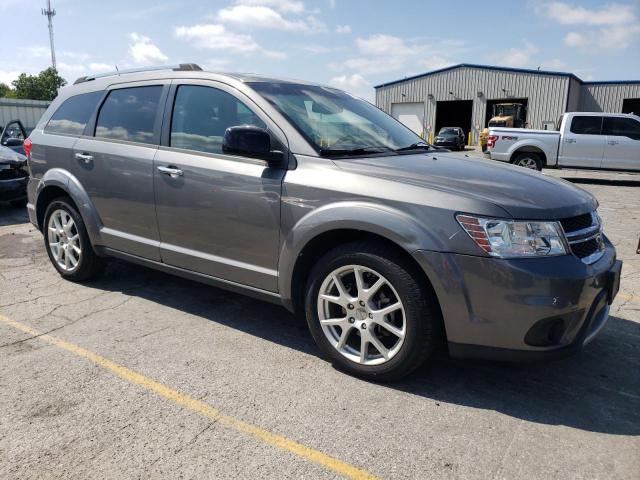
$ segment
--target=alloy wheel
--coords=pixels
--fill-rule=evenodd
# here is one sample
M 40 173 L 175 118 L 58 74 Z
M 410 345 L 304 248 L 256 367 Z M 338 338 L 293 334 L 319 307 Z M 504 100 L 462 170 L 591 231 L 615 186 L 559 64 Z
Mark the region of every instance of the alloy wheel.
M 517 160 L 516 165 L 526 168 L 537 170 L 537 164 L 536 160 L 530 157 L 524 157 L 522 158 Z
M 318 316 L 322 330 L 331 345 L 342 355 L 352 361 L 362 365 L 378 365 L 389 361 L 399 352 L 404 342 L 407 325 L 403 303 L 393 285 L 381 274 L 370 268 L 359 265 L 345 265 L 328 274 L 320 287 L 317 302 Z
M 80 263 L 82 252 L 79 233 L 76 225 L 73 219 L 69 213 L 62 209 L 55 209 L 49 217 L 48 226 L 48 241 L 50 250 L 55 262 L 60 269 L 66 272 L 73 271 Z

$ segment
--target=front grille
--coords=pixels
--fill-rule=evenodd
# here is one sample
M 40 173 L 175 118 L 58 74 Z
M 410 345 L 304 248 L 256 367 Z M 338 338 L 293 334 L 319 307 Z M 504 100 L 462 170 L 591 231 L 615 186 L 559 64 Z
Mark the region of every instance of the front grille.
M 595 253 L 600 250 L 600 246 L 601 242 L 594 238 L 583 242 L 579 242 L 571 245 L 572 252 L 579 258 L 584 258 L 589 256 Z
M 593 221 L 591 213 L 585 214 L 560 220 L 560 222 L 565 232 L 568 233 L 580 230 L 587 228 L 591 226 Z
M 604 245 L 599 218 L 595 212 L 592 212 L 573 217 L 562 219 L 560 221 L 572 252 L 575 256 L 581 259 L 586 263 L 591 263 L 597 261 L 601 256 L 596 253 L 604 251 Z
M 8 180 L 22 178 L 26 177 L 27 175 L 25 171 L 21 169 L 10 168 L 8 169 L 0 169 L 0 180 Z

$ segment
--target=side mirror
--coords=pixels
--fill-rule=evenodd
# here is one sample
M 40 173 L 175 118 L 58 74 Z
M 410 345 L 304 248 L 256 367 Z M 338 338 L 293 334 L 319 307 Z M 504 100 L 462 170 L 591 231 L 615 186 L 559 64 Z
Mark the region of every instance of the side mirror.
M 240 155 L 262 159 L 267 161 L 269 165 L 273 167 L 281 165 L 283 160 L 283 153 L 279 151 L 272 151 L 271 146 L 271 136 L 265 129 L 258 127 L 247 125 L 228 127 L 224 135 L 222 149 L 224 153 L 231 154 Z
M 15 147 L 22 146 L 23 144 L 23 140 L 18 138 L 9 138 L 4 141 L 4 145 L 8 147 Z

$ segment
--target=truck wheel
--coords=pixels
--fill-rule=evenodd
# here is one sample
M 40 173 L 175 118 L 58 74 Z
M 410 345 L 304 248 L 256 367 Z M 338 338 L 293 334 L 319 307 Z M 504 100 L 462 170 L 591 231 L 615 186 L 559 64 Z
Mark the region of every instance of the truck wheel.
M 512 162 L 515 165 L 523 167 L 540 171 L 542 170 L 542 162 L 539 155 L 535 153 L 528 152 L 524 152 L 516 156 Z
M 433 293 L 420 286 L 424 283 L 408 260 L 384 246 L 366 242 L 357 242 L 335 248 L 322 257 L 312 269 L 307 285 L 305 306 L 308 326 L 318 346 L 336 367 L 356 376 L 370 380 L 385 381 L 396 380 L 410 373 L 424 362 L 439 347 L 442 334 L 440 313 Z
M 96 255 L 91 244 L 82 218 L 71 201 L 68 197 L 59 197 L 50 203 L 45 212 L 43 228 L 45 247 L 49 257 L 53 265 L 63 278 L 78 282 L 88 280 L 98 275 L 103 270 L 105 263 L 104 259 Z

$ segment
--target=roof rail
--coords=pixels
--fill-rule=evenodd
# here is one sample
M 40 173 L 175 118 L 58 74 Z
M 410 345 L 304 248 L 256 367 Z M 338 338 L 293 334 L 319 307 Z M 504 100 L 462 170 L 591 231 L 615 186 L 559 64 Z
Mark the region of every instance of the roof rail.
M 148 67 L 114 71 L 100 74 L 80 77 L 74 81 L 74 85 L 77 84 L 82 83 L 100 78 L 111 76 L 117 76 L 125 74 L 137 73 L 151 71 L 169 70 L 176 71 L 202 71 L 202 68 L 198 65 L 194 63 L 183 63 L 176 65 L 169 65 L 153 67 Z

